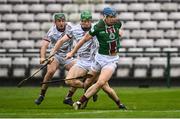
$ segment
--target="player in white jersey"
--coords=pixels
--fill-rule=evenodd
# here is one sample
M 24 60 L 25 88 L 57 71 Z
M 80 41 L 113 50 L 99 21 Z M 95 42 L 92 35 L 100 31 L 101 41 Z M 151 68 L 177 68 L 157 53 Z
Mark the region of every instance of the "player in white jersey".
M 41 48 L 40 53 L 40 64 L 43 64 L 45 60 L 46 56 L 46 51 L 48 48 L 52 49 L 57 41 L 66 34 L 66 32 L 70 30 L 72 27 L 70 24 L 65 21 L 65 15 L 62 13 L 55 13 L 53 17 L 54 21 L 54 23 L 52 27 L 51 27 L 46 35 L 43 39 Z M 47 71 L 44 77 L 43 82 L 45 82 L 52 79 L 53 76 L 56 71 L 59 67 L 59 66 L 64 67 L 65 67 L 66 70 L 69 70 L 71 66 L 75 63 L 75 60 L 73 58 L 68 60 L 64 60 L 64 58 L 66 55 L 66 53 L 70 51 L 72 47 L 72 42 L 71 40 L 66 42 L 62 45 L 62 47 L 58 49 L 54 57 L 54 59 L 47 67 Z M 35 104 L 39 105 L 44 100 L 46 92 L 48 88 L 48 86 L 47 84 L 43 84 L 42 83 L 41 90 L 39 97 L 35 100 Z
M 115 70 L 116 66 L 116 60 L 117 62 L 119 57 L 117 54 L 118 49 L 120 44 L 119 43 L 119 31 L 121 27 L 121 23 L 116 18 L 116 11 L 111 8 L 107 7 L 103 9 L 103 19 L 100 19 L 92 28 L 89 32 L 84 35 L 84 36 L 71 51 L 72 52 L 67 53 L 66 59 L 71 58 L 84 44 L 90 40 L 95 36 L 96 36 L 99 43 L 99 46 L 97 54 L 95 56 L 95 61 L 92 65 L 92 70 L 89 72 L 93 75 L 92 79 L 93 78 L 98 75 L 99 75 L 97 82 L 87 89 L 87 90 L 84 94 L 80 99 L 80 100 L 74 103 L 73 105 L 74 109 L 81 109 L 83 104 L 87 101 L 96 93 L 102 88 L 108 95 L 116 104 L 119 109 L 126 109 L 126 105 L 122 104 L 118 96 L 114 90 L 114 89 L 109 86 L 108 82 L 113 74 Z
M 67 79 L 81 76 L 86 75 L 90 69 L 91 65 L 94 60 L 94 55 L 98 47 L 98 46 L 95 36 L 92 41 L 91 39 L 88 43 L 87 41 L 78 51 L 77 54 L 78 60 L 77 58 L 77 63 L 74 65 L 72 67 L 69 71 L 66 77 Z M 76 44 L 80 39 L 84 36 L 86 32 L 90 30 L 92 22 L 92 17 L 91 12 L 87 11 L 82 11 L 81 16 L 81 23 L 73 27 L 72 30 L 62 37 L 61 40 L 58 41 L 55 46 L 51 53 L 52 54 L 56 52 L 62 45 L 63 43 L 72 40 L 70 39 L 74 39 Z M 84 84 L 82 81 L 78 80 L 68 80 L 64 82 L 70 86 L 78 88 L 84 88 Z M 65 105 L 69 103 L 69 100 L 72 100 L 72 96 L 74 93 L 75 92 L 69 91 L 64 101 Z M 89 86 L 91 82 L 89 81 L 86 86 Z M 96 96 L 94 96 L 94 101 L 96 101 Z

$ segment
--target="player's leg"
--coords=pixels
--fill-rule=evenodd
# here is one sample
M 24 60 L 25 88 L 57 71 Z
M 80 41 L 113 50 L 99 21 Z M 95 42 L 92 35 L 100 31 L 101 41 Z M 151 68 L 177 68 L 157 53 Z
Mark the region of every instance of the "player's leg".
M 89 78 L 84 81 L 84 91 L 86 92 L 87 89 L 97 81 L 99 74 L 97 74 L 97 76 L 93 78 Z M 95 93 L 93 96 L 93 101 L 96 102 L 98 97 L 97 93 L 96 95 Z M 90 73 L 91 75 L 91 72 Z
M 47 71 L 44 77 L 43 82 L 45 82 L 49 80 L 51 80 L 59 65 L 59 63 L 55 58 L 47 67 Z M 48 88 L 48 84 L 42 84 L 41 89 L 41 91 L 39 97 L 35 100 L 35 104 L 40 105 L 38 104 L 42 104 L 41 103 L 44 99 L 46 92 Z
M 119 98 L 116 93 L 114 89 L 110 87 L 108 83 L 106 83 L 102 88 L 104 92 L 106 92 L 111 99 L 115 102 L 119 109 L 127 109 L 125 105 L 121 103 Z
M 72 87 L 71 86 L 66 96 L 63 101 L 63 103 L 68 105 L 72 106 L 73 102 L 72 97 L 77 89 L 78 88 Z M 74 60 L 71 59 L 69 60 L 68 60 L 64 63 L 66 63 L 65 68 L 68 72 L 76 62 L 76 59 L 72 59 Z
M 84 92 L 86 92 L 89 87 L 95 83 L 98 77 L 98 73 L 96 72 L 94 72 L 90 70 L 91 71 L 87 73 L 89 74 L 93 74 L 91 75 L 94 77 L 88 78 L 84 81 Z M 87 100 L 87 101 L 83 103 L 81 107 L 82 109 L 86 108 L 87 104 L 89 100 Z M 98 96 L 96 95 L 98 94 L 94 94 L 93 97 L 93 101 L 95 102 L 96 101 Z
M 78 88 L 70 87 L 68 92 L 64 100 L 63 99 L 63 103 L 68 105 L 72 106 L 74 102 L 73 103 L 72 97 L 77 89 Z
M 89 87 L 85 93 L 80 99 L 80 100 L 76 102 L 73 104 L 74 108 L 74 109 L 78 110 L 77 109 L 81 108 L 81 104 L 83 104 L 85 102 L 92 96 L 100 90 L 102 86 L 106 84 L 106 82 L 108 82 L 113 74 L 114 70 L 115 69 L 110 68 L 106 67 L 108 68 L 104 68 L 102 69 L 98 79 L 97 82 L 90 87 Z
M 75 65 L 73 66 L 72 66 L 67 75 L 66 78 L 67 79 L 73 78 L 81 76 L 86 75 L 87 71 L 80 67 L 76 65 Z M 83 88 L 83 85 L 84 87 L 82 80 L 81 82 L 81 78 L 80 80 L 74 79 L 72 80 L 66 80 L 65 83 L 69 86 L 79 88 Z
M 78 87 L 82 88 L 83 84 L 81 81 L 77 80 L 68 80 L 70 81 L 65 81 L 66 84 L 70 86 L 72 86 L 74 87 L 70 87 L 69 91 L 68 92 L 68 93 L 63 101 L 64 104 L 67 104 L 72 106 L 73 103 L 72 98 L 72 97 Z M 73 77 L 71 78 L 73 78 L 78 75 L 80 76 L 81 74 L 81 76 L 86 74 L 86 71 L 84 74 L 84 71 L 81 71 L 82 69 L 73 68 L 76 66 L 72 65 L 74 66 L 71 65 L 72 63 L 70 65 L 66 65 L 66 70 L 70 69 L 69 70 L 69 71 L 66 77 L 67 78 Z M 79 73 L 80 70 L 80 74 L 78 74 L 77 73 Z M 73 73 L 76 72 L 76 73 L 77 74 Z

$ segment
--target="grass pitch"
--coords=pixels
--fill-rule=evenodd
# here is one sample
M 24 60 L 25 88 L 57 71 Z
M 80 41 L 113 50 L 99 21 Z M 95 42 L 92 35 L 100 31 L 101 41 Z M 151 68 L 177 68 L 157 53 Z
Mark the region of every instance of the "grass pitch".
M 128 107 L 128 111 L 119 110 L 113 101 L 101 90 L 98 94 L 99 97 L 97 103 L 90 100 L 86 109 L 82 110 L 75 110 L 71 107 L 62 103 L 63 99 L 69 89 L 65 87 L 50 87 L 48 91 L 45 99 L 42 104 L 38 106 L 34 104 L 34 100 L 38 97 L 40 89 L 39 87 L 24 87 L 20 88 L 12 87 L 0 87 L 0 118 L 10 118 L 14 117 L 19 118 L 23 117 L 24 118 L 44 118 L 48 117 L 53 118 L 122 118 L 152 118 L 150 117 L 159 118 L 180 118 L 180 88 L 145 88 L 147 89 L 139 88 L 128 88 L 130 87 L 122 88 L 114 88 L 117 92 L 120 97 L 122 102 Z M 83 94 L 83 90 L 79 90 L 74 94 L 73 100 L 78 100 L 81 95 Z

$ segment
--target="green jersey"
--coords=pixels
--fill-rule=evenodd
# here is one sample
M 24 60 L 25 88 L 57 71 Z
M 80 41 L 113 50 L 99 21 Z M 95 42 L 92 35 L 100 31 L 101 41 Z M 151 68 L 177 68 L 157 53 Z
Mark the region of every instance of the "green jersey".
M 92 36 L 96 36 L 98 41 L 99 41 L 99 48 L 98 53 L 100 54 L 107 55 L 111 55 L 113 53 L 117 53 L 118 50 L 120 46 L 119 28 L 120 30 L 121 26 L 122 25 L 120 21 L 116 22 L 114 25 L 110 26 L 106 25 L 104 21 L 102 19 L 100 20 L 93 26 L 89 32 L 90 35 Z

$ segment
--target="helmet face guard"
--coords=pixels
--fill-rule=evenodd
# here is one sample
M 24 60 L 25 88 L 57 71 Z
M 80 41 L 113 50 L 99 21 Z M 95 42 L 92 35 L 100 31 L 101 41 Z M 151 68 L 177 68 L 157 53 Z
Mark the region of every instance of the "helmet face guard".
M 103 9 L 102 14 L 105 16 L 114 16 L 115 17 L 117 13 L 116 13 L 115 9 L 108 7 L 107 7 Z
M 56 20 L 61 19 L 65 20 L 66 18 L 65 19 L 65 14 L 63 13 L 56 13 L 53 15 L 53 19 Z
M 86 10 L 85 10 L 81 12 L 81 21 L 86 20 L 92 20 L 92 15 L 90 11 Z

